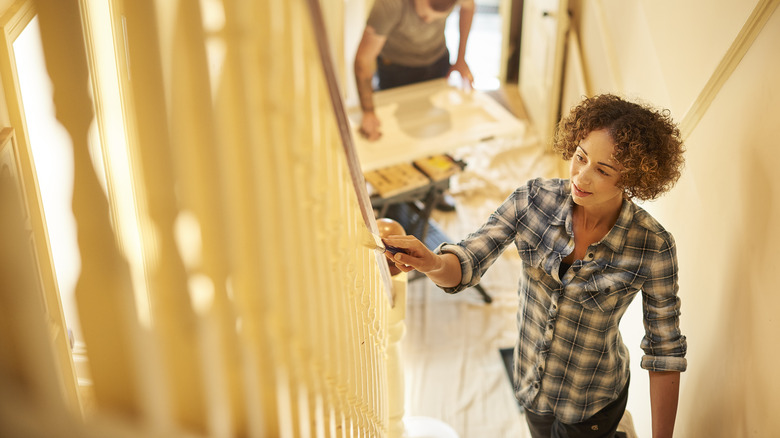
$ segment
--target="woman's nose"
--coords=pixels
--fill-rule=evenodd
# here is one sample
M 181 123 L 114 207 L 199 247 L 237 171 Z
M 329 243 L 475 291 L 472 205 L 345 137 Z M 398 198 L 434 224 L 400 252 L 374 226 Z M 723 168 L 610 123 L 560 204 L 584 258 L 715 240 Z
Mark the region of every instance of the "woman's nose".
M 579 178 L 580 184 L 587 186 L 590 183 L 591 179 L 591 174 L 592 172 L 587 168 L 585 168 L 581 170 L 579 174 Z

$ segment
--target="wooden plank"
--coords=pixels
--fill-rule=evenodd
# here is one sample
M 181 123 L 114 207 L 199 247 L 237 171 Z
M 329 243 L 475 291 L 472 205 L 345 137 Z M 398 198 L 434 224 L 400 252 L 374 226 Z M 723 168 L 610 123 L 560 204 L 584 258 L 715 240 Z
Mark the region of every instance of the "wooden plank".
M 415 160 L 413 164 L 433 181 L 436 182 L 450 178 L 461 171 L 461 167 L 456 163 L 448 155 L 440 154 Z
M 366 181 L 370 184 L 379 196 L 385 197 L 389 197 L 430 184 L 429 178 L 410 163 L 403 163 L 397 165 L 370 171 L 365 174 Z
M 376 141 L 369 141 L 361 137 L 355 137 L 355 144 L 362 168 L 364 172 L 433 155 L 442 154 L 452 151 L 462 146 L 471 145 L 494 138 L 519 137 L 525 135 L 526 125 L 490 96 L 477 90 L 467 91 L 449 85 L 444 78 L 400 87 L 375 93 L 375 110 L 382 124 L 382 137 Z M 349 109 L 351 128 L 355 131 L 362 116 L 359 107 Z

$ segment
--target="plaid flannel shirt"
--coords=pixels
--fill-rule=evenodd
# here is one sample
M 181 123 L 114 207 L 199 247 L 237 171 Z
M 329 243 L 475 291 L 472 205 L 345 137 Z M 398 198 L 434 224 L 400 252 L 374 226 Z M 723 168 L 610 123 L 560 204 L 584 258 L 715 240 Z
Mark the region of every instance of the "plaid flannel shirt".
M 616 399 L 627 382 L 629 374 L 629 354 L 619 331 L 619 322 L 637 292 L 642 291 L 645 334 L 641 343 L 644 354 L 640 366 L 651 371 L 685 371 L 686 340 L 679 328 L 680 302 L 678 295 L 676 250 L 673 237 L 649 214 L 629 200 L 624 200 L 617 222 L 602 240 L 589 246 L 585 260 L 576 260 L 561 279 L 558 274 L 561 260 L 573 251 L 572 204 L 569 180 L 537 179 L 518 189 L 494 212 L 480 229 L 456 245 L 443 243 L 436 251 L 455 254 L 461 261 L 462 281 L 458 287 L 443 289 L 450 294 L 478 284 L 481 277 L 506 246 L 514 242 L 522 261 L 517 320 L 519 338 L 514 355 L 514 385 L 516 396 L 523 406 L 536 414 L 553 415 L 565 424 L 582 422 Z

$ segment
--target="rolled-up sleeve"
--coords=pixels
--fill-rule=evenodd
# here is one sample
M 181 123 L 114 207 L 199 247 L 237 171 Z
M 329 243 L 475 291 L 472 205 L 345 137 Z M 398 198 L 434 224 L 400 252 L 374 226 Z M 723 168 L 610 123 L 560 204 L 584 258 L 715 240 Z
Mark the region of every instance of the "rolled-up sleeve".
M 438 253 L 450 253 L 456 255 L 460 261 L 461 271 L 461 282 L 458 286 L 450 288 L 441 288 L 448 293 L 456 293 L 478 284 L 482 276 L 495 261 L 508 244 L 514 241 L 517 230 L 518 215 L 523 206 L 527 204 L 527 191 L 524 187 L 512 193 L 478 230 L 457 244 L 443 243 L 434 251 Z
M 461 273 L 461 283 L 454 287 L 440 287 L 447 293 L 453 294 L 475 285 L 479 282 L 479 276 L 474 274 L 473 263 L 471 263 L 472 257 L 467 253 L 465 248 L 455 244 L 443 243 L 434 252 L 438 254 L 449 253 L 456 255 L 460 261 Z M 475 278 L 477 282 L 473 282 Z
M 641 347 L 645 353 L 641 361 L 641 367 L 651 371 L 685 371 L 687 367 L 687 361 L 685 357 L 687 350 L 687 341 L 680 329 L 679 321 L 681 304 L 678 294 L 678 270 L 675 244 L 671 234 L 665 233 L 659 249 L 655 252 L 650 275 L 643 287 L 643 302 L 645 333 L 641 343 Z

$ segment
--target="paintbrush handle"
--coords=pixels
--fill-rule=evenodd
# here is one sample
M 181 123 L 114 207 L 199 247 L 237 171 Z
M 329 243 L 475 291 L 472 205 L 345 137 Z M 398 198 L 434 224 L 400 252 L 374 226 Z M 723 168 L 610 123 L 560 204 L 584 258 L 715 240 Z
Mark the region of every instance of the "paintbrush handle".
M 390 253 L 394 255 L 395 254 L 399 252 L 403 253 L 404 254 L 408 254 L 405 249 L 389 245 L 385 243 L 385 251 Z

